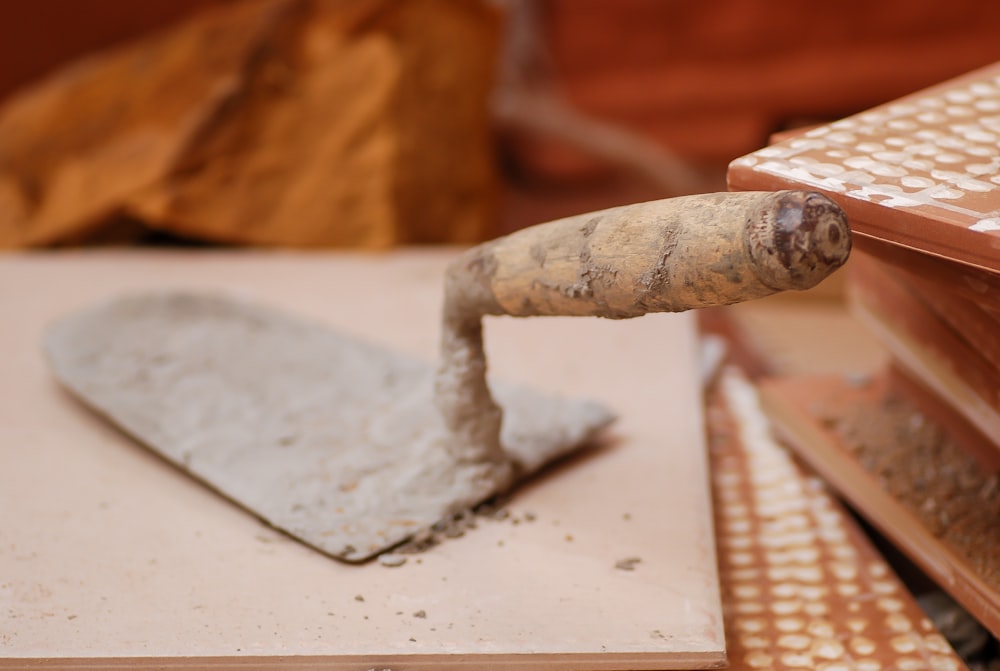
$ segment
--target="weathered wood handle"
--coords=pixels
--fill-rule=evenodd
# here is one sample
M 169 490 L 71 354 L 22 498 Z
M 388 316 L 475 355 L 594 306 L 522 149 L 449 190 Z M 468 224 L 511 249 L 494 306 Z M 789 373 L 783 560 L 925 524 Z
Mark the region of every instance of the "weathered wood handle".
M 450 267 L 447 274 L 446 302 L 455 301 L 461 310 L 493 315 L 584 315 L 627 319 L 651 312 L 676 311 L 739 302 L 790 289 L 811 288 L 845 262 L 850 250 L 850 232 L 844 212 L 830 199 L 817 193 L 799 191 L 702 194 L 637 204 L 571 217 L 525 229 L 465 251 Z
M 736 303 L 790 289 L 808 289 L 845 263 L 852 245 L 845 213 L 830 198 L 814 192 L 783 191 L 701 194 L 620 207 L 534 226 L 467 250 L 450 265 L 446 273 L 441 356 L 436 383 L 436 402 L 454 436 L 453 454 L 461 460 L 490 464 L 493 475 L 510 467 L 499 441 L 501 414 L 487 387 L 481 323 L 483 315 L 587 315 L 618 319 L 646 314 Z

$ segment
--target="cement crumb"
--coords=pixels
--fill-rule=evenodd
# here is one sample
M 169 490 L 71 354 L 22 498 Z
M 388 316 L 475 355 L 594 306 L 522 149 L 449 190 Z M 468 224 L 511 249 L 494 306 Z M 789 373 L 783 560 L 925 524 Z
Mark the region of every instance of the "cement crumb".
M 618 560 L 615 564 L 615 568 L 624 571 L 633 571 L 637 564 L 641 563 L 641 558 L 637 557 L 628 557 Z
M 513 525 L 521 522 L 513 517 L 500 501 L 495 499 L 481 504 L 470 510 L 466 510 L 438 522 L 428 529 L 421 530 L 408 541 L 395 548 L 392 554 L 397 555 L 410 555 L 423 553 L 448 539 L 462 537 L 468 531 L 478 528 L 480 520 L 499 521 L 510 520 Z M 536 513 L 528 512 L 524 514 L 524 521 L 533 521 L 537 519 Z
M 393 568 L 403 566 L 407 561 L 407 557 L 401 554 L 390 553 L 386 554 L 379 555 L 379 563 L 383 566 Z

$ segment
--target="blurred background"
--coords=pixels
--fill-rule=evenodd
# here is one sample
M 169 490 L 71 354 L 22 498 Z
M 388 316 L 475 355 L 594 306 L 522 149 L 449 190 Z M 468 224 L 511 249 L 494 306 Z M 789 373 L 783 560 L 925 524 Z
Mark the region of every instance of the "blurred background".
M 382 247 L 415 243 L 469 243 L 567 214 L 684 193 L 724 190 L 727 162 L 767 144 L 771 135 L 843 117 L 1000 59 L 1000 4 L 976 0 L 807 3 L 794 0 L 493 0 L 36 0 L 0 6 L 0 248 L 119 243 L 184 242 L 303 247 Z

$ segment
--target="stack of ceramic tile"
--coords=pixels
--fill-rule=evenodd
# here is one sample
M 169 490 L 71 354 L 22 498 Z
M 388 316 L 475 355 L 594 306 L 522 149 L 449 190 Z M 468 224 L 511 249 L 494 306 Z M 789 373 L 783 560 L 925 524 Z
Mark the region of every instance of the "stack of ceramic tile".
M 1000 469 L 1000 63 L 861 114 L 802 133 L 735 161 L 729 169 L 730 187 L 736 190 L 809 189 L 824 192 L 845 208 L 855 233 L 855 250 L 849 265 L 849 293 L 852 311 L 883 341 L 893 358 L 884 380 L 866 385 L 843 379 L 785 379 L 764 385 L 767 403 L 795 447 L 853 503 L 996 634 L 1000 633 L 1000 574 L 992 557 L 1000 554 L 1000 513 L 997 474 Z M 914 412 L 900 416 L 912 425 L 929 418 L 943 429 L 944 440 L 957 446 L 953 464 L 940 468 L 941 444 L 916 446 L 893 465 L 868 452 L 843 430 L 843 413 L 858 415 L 859 404 L 877 409 L 898 393 Z M 964 496 L 977 503 L 959 519 L 949 505 Z M 979 529 L 967 543 L 953 537 L 956 527 Z M 922 472 L 901 485 L 893 480 L 900 471 Z M 989 515 L 993 522 L 970 526 L 966 517 Z M 898 443 L 911 426 L 900 428 L 890 437 Z M 934 491 L 936 498 L 916 495 L 919 491 Z

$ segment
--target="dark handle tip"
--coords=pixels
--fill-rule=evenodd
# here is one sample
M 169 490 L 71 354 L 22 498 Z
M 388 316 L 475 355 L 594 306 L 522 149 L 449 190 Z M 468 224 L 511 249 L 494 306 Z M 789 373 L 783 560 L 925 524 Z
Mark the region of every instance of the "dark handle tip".
M 821 193 L 805 191 L 782 191 L 775 193 L 759 207 L 748 229 L 747 243 L 758 277 L 767 285 L 778 290 L 794 289 L 801 290 L 815 286 L 846 262 L 851 250 L 851 232 L 845 212 L 831 199 Z

